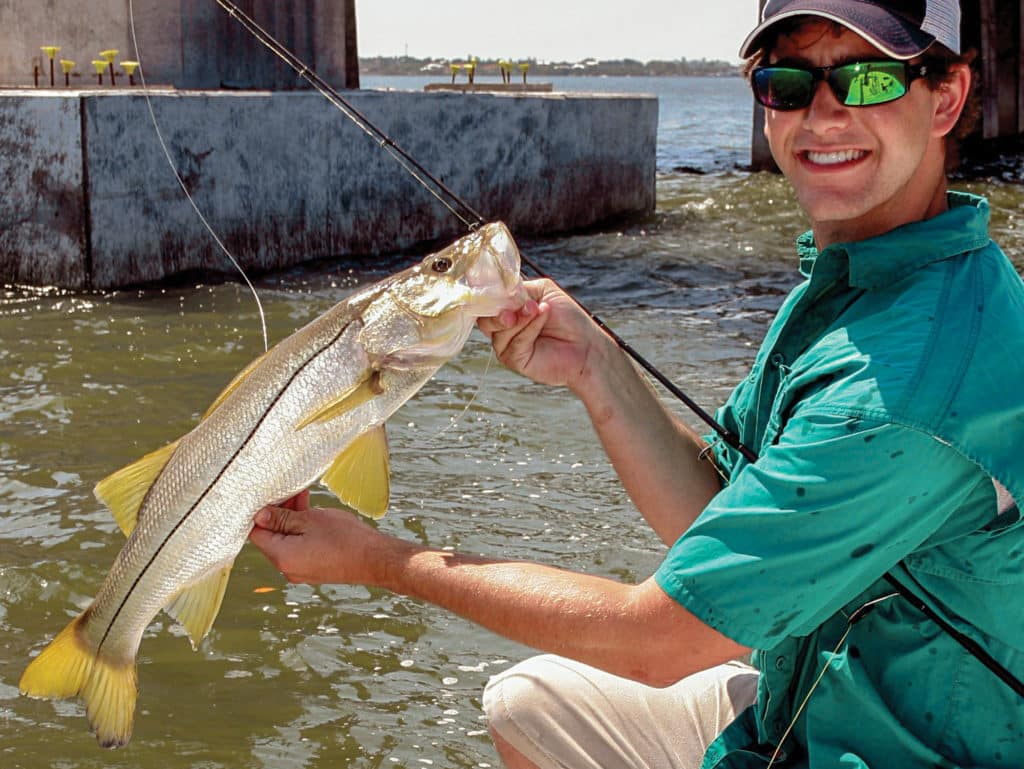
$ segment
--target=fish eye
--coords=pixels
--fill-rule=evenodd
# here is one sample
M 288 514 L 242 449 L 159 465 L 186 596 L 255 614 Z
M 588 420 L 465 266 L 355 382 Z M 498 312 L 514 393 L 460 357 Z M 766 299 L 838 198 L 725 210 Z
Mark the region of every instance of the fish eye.
M 451 259 L 446 257 L 439 257 L 432 262 L 431 268 L 434 272 L 443 274 L 450 270 L 453 264 Z

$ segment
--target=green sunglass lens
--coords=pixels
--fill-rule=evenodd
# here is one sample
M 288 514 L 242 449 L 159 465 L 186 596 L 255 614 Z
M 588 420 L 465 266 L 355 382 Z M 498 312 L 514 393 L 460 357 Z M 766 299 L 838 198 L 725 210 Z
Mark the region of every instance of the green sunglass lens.
M 846 106 L 871 106 L 885 103 L 901 98 L 907 91 L 905 65 L 897 62 L 882 62 L 878 63 L 850 64 L 833 70 L 830 78 L 838 97 Z
M 825 78 L 837 99 L 846 106 L 874 106 L 897 100 L 906 94 L 911 76 L 905 63 L 900 61 L 869 61 L 852 63 L 830 68 L 804 68 L 779 66 L 769 66 L 756 69 L 753 74 L 754 93 L 759 102 L 769 108 L 784 111 L 804 109 L 812 103 L 818 80 Z
M 770 67 L 755 71 L 754 76 L 755 91 L 760 102 L 769 108 L 783 110 L 801 109 L 810 103 L 814 89 L 814 75 L 807 70 L 779 67 Z

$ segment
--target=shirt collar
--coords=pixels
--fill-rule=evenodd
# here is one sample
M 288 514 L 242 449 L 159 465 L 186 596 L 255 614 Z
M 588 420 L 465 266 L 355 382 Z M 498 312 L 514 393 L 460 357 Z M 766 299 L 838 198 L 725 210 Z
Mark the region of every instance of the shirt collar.
M 862 241 L 832 244 L 819 253 L 814 243 L 812 232 L 804 233 L 797 242 L 801 273 L 806 277 L 837 260 L 849 261 L 849 283 L 851 287 L 872 290 L 894 283 L 925 266 L 983 246 L 988 243 L 989 205 L 983 197 L 951 191 L 948 195 L 949 209 L 936 217 L 905 225 L 882 235 Z

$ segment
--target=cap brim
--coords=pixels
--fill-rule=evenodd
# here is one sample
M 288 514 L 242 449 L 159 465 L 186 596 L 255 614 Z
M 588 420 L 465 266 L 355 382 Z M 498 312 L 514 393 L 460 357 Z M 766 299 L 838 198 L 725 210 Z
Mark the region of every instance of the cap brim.
M 871 3 L 852 3 L 847 0 L 796 0 L 782 11 L 763 22 L 747 37 L 740 49 L 740 57 L 746 59 L 761 47 L 765 33 L 781 21 L 794 17 L 811 15 L 833 21 L 849 29 L 894 59 L 907 60 L 919 55 L 935 41 L 934 37 L 922 31 L 910 23 Z

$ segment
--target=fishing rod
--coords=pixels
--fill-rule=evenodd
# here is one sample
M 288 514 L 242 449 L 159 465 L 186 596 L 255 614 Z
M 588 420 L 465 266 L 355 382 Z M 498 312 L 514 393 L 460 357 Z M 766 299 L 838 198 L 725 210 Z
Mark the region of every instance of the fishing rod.
M 217 4 L 261 43 L 284 62 L 377 143 L 431 194 L 472 231 L 485 223 L 484 217 L 395 142 L 388 134 L 378 127 L 293 53 L 230 0 L 216 0 Z M 735 449 L 752 464 L 758 459 L 756 453 L 742 443 L 736 433 L 724 427 L 609 327 L 574 296 L 565 291 L 567 296 L 611 338 L 619 348 L 654 378 L 715 432 L 723 442 Z M 522 261 L 535 272 L 538 277 L 558 283 L 526 255 L 521 254 Z
M 403 149 L 387 134 L 361 113 L 290 51 L 229 0 L 216 0 L 218 5 L 244 26 L 256 39 L 280 58 L 380 145 L 414 178 L 472 231 L 485 223 L 483 216 L 446 186 Z M 726 444 L 735 449 L 751 463 L 757 461 L 757 454 L 741 442 L 736 434 L 720 424 L 610 328 L 574 296 L 564 292 L 584 312 L 631 358 L 712 429 Z M 986 652 L 982 647 L 942 618 L 890 572 L 883 577 L 896 588 L 897 592 L 954 639 L 962 647 L 994 673 L 1018 695 L 1024 697 L 1024 683 Z M 522 261 L 541 277 L 558 284 L 527 256 L 521 254 Z

